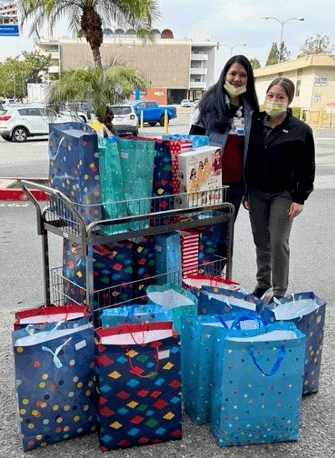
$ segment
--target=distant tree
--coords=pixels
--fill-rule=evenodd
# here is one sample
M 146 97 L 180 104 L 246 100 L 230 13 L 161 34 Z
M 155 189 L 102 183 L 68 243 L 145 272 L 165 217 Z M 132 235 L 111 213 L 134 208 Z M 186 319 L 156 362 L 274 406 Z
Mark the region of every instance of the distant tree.
M 40 54 L 36 51 L 31 52 L 23 51 L 22 54 L 25 59 L 27 66 L 31 68 L 31 74 L 26 82 L 33 83 L 41 83 L 42 81 L 40 74 L 41 71 L 47 71 L 51 61 L 51 54 L 46 56 Z
M 18 0 L 18 7 L 21 17 L 21 25 L 32 20 L 30 28 L 30 35 L 36 33 L 38 37 L 42 26 L 47 22 L 52 28 L 58 20 L 62 20 L 66 16 L 69 21 L 69 26 L 70 30 L 79 36 L 84 37 L 91 47 L 94 62 L 96 66 L 101 66 L 101 59 L 100 48 L 103 42 L 103 29 L 106 24 L 128 25 L 135 29 L 139 37 L 153 38 L 151 26 L 153 20 L 159 16 L 158 8 L 156 0 Z
M 319 33 L 307 37 L 301 47 L 301 53 L 297 56 L 300 57 L 305 55 L 316 54 L 330 54 L 334 51 L 334 47 L 329 36 Z
M 252 58 L 250 61 L 253 68 L 254 69 L 261 68 L 261 65 L 258 59 L 256 58 Z
M 51 86 L 48 101 L 50 105 L 61 105 L 67 102 L 81 100 L 91 100 L 93 105 L 94 112 L 100 122 L 106 124 L 106 107 L 130 96 L 136 86 L 143 90 L 147 87 L 147 82 L 144 76 L 138 71 L 120 61 L 112 60 L 111 64 L 105 68 L 99 67 L 94 67 L 87 69 L 72 69 L 65 71 L 60 80 Z
M 284 42 L 284 40 L 281 44 L 280 51 L 279 49 L 278 56 L 278 62 L 285 62 L 289 60 L 290 60 L 290 52 L 287 48 Z
M 271 49 L 270 51 L 265 65 L 267 66 L 272 65 L 278 63 L 279 53 L 276 42 L 275 41 L 272 45 Z

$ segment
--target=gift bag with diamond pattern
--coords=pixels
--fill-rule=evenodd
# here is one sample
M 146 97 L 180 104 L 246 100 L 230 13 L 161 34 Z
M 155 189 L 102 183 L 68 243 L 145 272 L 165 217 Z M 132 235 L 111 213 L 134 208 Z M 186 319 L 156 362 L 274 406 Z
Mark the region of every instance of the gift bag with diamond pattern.
M 111 328 L 96 328 L 96 359 L 99 395 L 98 408 L 100 449 L 104 451 L 140 445 L 155 444 L 166 441 L 182 439 L 182 427 L 180 361 L 180 337 L 172 327 L 172 322 L 157 322 L 141 324 L 127 324 Z

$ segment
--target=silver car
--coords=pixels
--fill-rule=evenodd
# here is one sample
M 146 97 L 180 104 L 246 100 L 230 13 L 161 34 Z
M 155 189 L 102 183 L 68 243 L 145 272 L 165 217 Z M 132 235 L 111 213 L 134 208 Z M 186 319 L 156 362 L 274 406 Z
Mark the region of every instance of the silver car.
M 4 111 L 0 113 L 0 134 L 5 141 L 25 142 L 28 137 L 39 135 L 48 135 L 49 131 L 49 123 L 61 123 L 73 121 L 78 121 L 77 117 L 73 115 L 61 115 L 50 109 L 42 106 L 34 105 L 27 105 L 21 104 L 17 106 L 6 107 Z
M 110 108 L 114 116 L 112 122 L 115 132 L 120 135 L 130 133 L 137 136 L 138 135 L 139 123 L 138 118 L 135 112 L 133 107 L 130 105 L 111 105 Z

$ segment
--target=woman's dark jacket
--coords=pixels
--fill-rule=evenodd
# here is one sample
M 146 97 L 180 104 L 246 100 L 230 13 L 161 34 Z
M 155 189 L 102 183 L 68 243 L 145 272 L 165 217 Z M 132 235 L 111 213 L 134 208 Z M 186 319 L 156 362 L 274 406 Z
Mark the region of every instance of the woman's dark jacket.
M 272 129 L 266 130 L 266 113 L 260 113 L 254 116 L 249 143 L 248 159 L 245 169 L 245 178 L 247 186 L 254 186 L 264 192 L 273 193 L 287 191 L 291 193 L 293 202 L 303 204 L 313 190 L 313 184 L 315 176 L 315 150 L 312 130 L 307 124 L 288 114 L 282 124 Z

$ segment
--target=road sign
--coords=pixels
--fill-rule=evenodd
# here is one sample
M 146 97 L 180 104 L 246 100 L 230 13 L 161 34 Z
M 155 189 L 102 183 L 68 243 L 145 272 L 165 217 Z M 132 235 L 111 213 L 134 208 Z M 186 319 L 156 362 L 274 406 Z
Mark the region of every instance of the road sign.
M 19 36 L 19 28 L 18 24 L 0 24 L 0 36 Z

